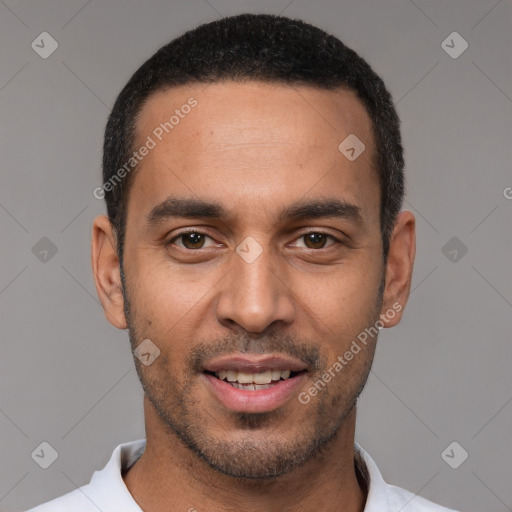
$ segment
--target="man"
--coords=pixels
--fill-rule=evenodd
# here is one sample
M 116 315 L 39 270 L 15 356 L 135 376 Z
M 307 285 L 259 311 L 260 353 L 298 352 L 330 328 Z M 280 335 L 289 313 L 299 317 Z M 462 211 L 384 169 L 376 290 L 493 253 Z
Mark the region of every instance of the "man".
M 119 329 L 128 328 L 137 371 L 145 393 L 146 439 L 117 447 L 109 463 L 86 486 L 33 510 L 42 511 L 266 511 L 420 512 L 449 510 L 384 482 L 372 458 L 354 441 L 357 399 L 365 384 L 372 364 L 379 329 L 398 324 L 409 294 L 415 247 L 415 221 L 411 212 L 401 211 L 404 167 L 398 119 L 387 89 L 365 61 L 331 35 L 300 21 L 266 15 L 243 15 L 200 26 L 163 47 L 136 72 L 117 99 L 105 130 L 103 185 L 94 194 L 106 199 L 108 214 L 93 221 L 92 264 L 98 294 L 108 320 Z

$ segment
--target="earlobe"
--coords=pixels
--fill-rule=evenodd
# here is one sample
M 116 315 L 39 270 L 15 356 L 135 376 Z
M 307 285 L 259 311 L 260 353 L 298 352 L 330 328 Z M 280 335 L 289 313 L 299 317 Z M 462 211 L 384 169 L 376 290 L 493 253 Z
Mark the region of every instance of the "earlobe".
M 122 292 L 122 285 L 120 273 L 120 266 L 116 248 L 116 238 L 109 220 L 105 215 L 100 215 L 93 221 L 91 248 L 91 264 L 97 292 L 105 313 L 106 318 L 111 324 L 120 329 L 127 329 L 127 324 L 124 312 L 124 300 Z
M 386 281 L 380 317 L 384 327 L 393 327 L 399 323 L 409 296 L 411 284 L 416 245 L 415 232 L 415 217 L 410 211 L 403 211 L 398 214 L 393 232 L 391 236 L 388 257 L 385 271 L 386 273 Z

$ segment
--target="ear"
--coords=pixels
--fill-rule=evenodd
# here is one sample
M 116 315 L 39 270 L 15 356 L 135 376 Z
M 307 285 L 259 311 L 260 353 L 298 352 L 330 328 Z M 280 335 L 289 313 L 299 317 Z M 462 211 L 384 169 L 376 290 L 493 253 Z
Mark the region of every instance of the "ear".
M 127 329 L 127 324 L 124 312 L 124 299 L 123 299 L 119 260 L 117 254 L 117 244 L 115 235 L 109 220 L 105 215 L 100 215 L 94 220 L 92 229 L 91 260 L 93 274 L 98 295 L 104 310 L 105 315 L 108 321 L 114 326 L 120 329 Z
M 380 318 L 384 327 L 392 327 L 396 325 L 400 322 L 402 314 L 408 299 L 410 291 L 416 246 L 415 231 L 415 217 L 410 211 L 401 211 L 398 216 L 391 237 L 389 250 L 385 272 L 386 272 L 386 279 Z

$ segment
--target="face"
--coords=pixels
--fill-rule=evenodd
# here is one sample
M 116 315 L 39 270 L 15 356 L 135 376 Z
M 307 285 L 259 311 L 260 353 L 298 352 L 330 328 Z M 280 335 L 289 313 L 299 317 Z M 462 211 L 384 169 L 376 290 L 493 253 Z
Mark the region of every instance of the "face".
M 118 328 L 128 326 L 133 349 L 148 338 L 161 354 L 148 366 L 134 359 L 146 395 L 160 422 L 147 428 L 165 428 L 216 470 L 237 477 L 260 478 L 283 474 L 313 458 L 329 443 L 347 420 L 366 381 L 374 353 L 376 337 L 369 337 L 358 353 L 339 370 L 336 365 L 362 333 L 399 297 L 403 306 L 410 272 L 392 245 L 387 269 L 383 262 L 379 215 L 380 203 L 370 119 L 354 93 L 346 91 L 322 91 L 306 87 L 296 88 L 256 83 L 230 83 L 178 87 L 153 94 L 143 108 L 137 126 L 137 149 L 151 139 L 156 143 L 140 163 L 130 188 L 124 252 L 124 302 L 114 293 L 100 292 L 108 317 Z M 352 162 L 337 147 L 351 133 L 365 144 L 365 150 Z M 180 120 L 167 133 L 161 127 L 178 108 Z M 191 108 L 183 108 L 192 96 L 197 104 Z M 391 324 L 400 318 L 397 311 Z

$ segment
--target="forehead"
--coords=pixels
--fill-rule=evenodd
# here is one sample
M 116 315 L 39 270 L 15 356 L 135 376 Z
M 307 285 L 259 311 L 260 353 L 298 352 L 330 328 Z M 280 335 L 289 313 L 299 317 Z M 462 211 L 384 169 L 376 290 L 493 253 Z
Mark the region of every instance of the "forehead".
M 165 139 L 194 137 L 196 143 L 221 149 L 230 146 L 230 135 L 245 143 L 298 143 L 306 152 L 312 145 L 325 146 L 334 144 L 350 130 L 371 144 L 371 121 L 365 108 L 354 91 L 345 89 L 325 90 L 311 87 L 249 82 L 243 83 L 228 81 L 211 84 L 194 84 L 160 90 L 150 96 L 142 108 L 137 121 L 136 133 L 139 138 L 156 131 L 154 135 L 158 138 L 160 124 L 170 123 L 172 127 L 170 133 L 165 132 L 161 134 Z M 188 109 L 191 98 L 197 102 L 197 106 Z M 200 123 L 192 122 L 199 117 Z M 180 147 L 175 147 L 173 151 L 179 151 Z M 189 121 L 183 122 L 188 117 Z
M 373 198 L 370 209 L 378 211 L 378 182 L 373 163 L 374 151 L 371 120 L 355 92 L 346 90 L 328 91 L 310 87 L 295 87 L 254 82 L 244 83 L 223 82 L 212 84 L 195 84 L 162 90 L 151 95 L 143 107 L 137 120 L 135 149 L 151 140 L 152 148 L 140 163 L 129 195 L 146 202 L 148 208 L 172 193 L 225 202 L 229 196 L 229 207 L 248 207 L 257 196 L 260 205 L 269 208 L 277 202 L 291 201 L 307 194 L 322 196 L 336 194 L 357 203 Z M 340 142 L 355 135 L 367 147 L 356 160 L 351 161 L 339 150 Z

